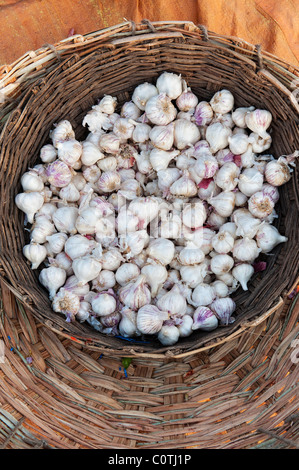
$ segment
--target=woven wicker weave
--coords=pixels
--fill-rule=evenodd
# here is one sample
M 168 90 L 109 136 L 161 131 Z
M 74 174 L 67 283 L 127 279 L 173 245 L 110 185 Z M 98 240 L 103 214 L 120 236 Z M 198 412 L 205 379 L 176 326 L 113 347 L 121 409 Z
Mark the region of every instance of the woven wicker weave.
M 47 142 L 52 124 L 63 118 L 68 118 L 74 126 L 77 138 L 83 138 L 85 131 L 81 124 L 83 116 L 99 97 L 106 93 L 116 96 L 120 104 L 127 100 L 136 85 L 144 81 L 153 81 L 164 70 L 180 73 L 200 99 L 208 99 L 219 89 L 225 87 L 233 92 L 237 106 L 267 107 L 273 116 L 273 153 L 276 157 L 290 153 L 299 148 L 298 117 L 298 105 L 293 91 L 299 76 L 299 70 L 237 38 L 219 36 L 191 23 L 150 23 L 145 20 L 143 24 L 126 23 L 84 36 L 76 36 L 27 54 L 10 66 L 2 68 L 2 96 L 6 97 L 0 108 L 2 128 L 0 139 L 0 173 L 2 212 L 0 219 L 1 252 L 0 259 L 0 273 L 4 282 L 42 325 L 67 338 L 74 338 L 81 344 L 103 353 L 161 359 L 170 355 L 179 358 L 211 348 L 215 344 L 235 341 L 243 331 L 254 327 L 281 307 L 283 298 L 296 282 L 299 261 L 297 228 L 299 224 L 298 169 L 294 171 L 291 181 L 282 188 L 277 210 L 279 215 L 276 225 L 288 238 L 288 243 L 278 246 L 267 259 L 267 270 L 254 276 L 248 292 L 238 292 L 233 296 L 237 303 L 236 320 L 232 325 L 207 333 L 195 332 L 172 347 L 165 348 L 156 342 L 131 342 L 103 335 L 78 322 L 67 323 L 64 318 L 52 311 L 47 292 L 39 285 L 36 272 L 31 270 L 22 253 L 25 237 L 23 218 L 14 203 L 14 197 L 20 189 L 20 175 L 31 165 L 37 162 L 40 147 Z
M 298 105 L 292 93 L 299 71 L 280 60 L 237 38 L 222 37 L 190 23 L 158 23 L 137 25 L 127 22 L 121 25 L 84 36 L 77 36 L 27 54 L 11 65 L 2 68 L 0 86 L 4 85 L 7 98 L 0 108 L 2 127 L 0 153 L 1 171 L 0 175 L 2 212 L 0 219 L 1 244 L 0 265 L 1 276 L 0 353 L 4 345 L 4 355 L 0 356 L 0 449 L 53 448 L 62 449 L 181 449 L 204 448 L 213 449 L 298 448 L 299 427 L 298 398 L 298 299 L 298 200 L 297 172 L 282 191 L 279 228 L 289 237 L 289 242 L 268 259 L 268 271 L 257 275 L 248 294 L 238 296 L 240 308 L 237 324 L 231 329 L 167 351 L 151 347 L 147 351 L 143 346 L 112 343 L 83 330 L 67 330 L 64 321 L 50 310 L 47 295 L 38 285 L 36 278 L 20 254 L 24 239 L 22 220 L 12 201 L 19 188 L 20 176 L 35 159 L 39 149 L 47 138 L 49 127 L 61 117 L 70 116 L 79 133 L 81 118 L 99 95 L 108 92 L 124 100 L 135 84 L 147 79 L 153 79 L 164 69 L 182 72 L 196 92 L 205 99 L 222 86 L 232 89 L 239 104 L 265 105 L 274 113 L 275 155 L 298 149 Z M 123 356 L 132 356 L 132 363 L 124 369 Z

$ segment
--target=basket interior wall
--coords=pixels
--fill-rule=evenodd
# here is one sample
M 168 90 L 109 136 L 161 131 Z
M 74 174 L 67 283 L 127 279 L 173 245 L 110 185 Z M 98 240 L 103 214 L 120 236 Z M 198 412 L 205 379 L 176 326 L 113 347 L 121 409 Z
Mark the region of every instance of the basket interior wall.
M 97 99 L 106 94 L 117 96 L 119 105 L 128 100 L 136 84 L 146 81 L 154 82 L 160 73 L 165 70 L 180 73 L 201 100 L 209 100 L 218 89 L 227 88 L 234 94 L 236 107 L 251 105 L 268 109 L 273 114 L 273 147 L 271 151 L 276 158 L 283 154 L 291 153 L 299 147 L 298 126 L 298 116 L 284 95 L 257 72 L 256 64 L 248 59 L 240 60 L 239 56 L 224 48 L 209 46 L 205 43 L 178 40 L 171 42 L 164 39 L 146 47 L 142 43 L 129 49 L 123 46 L 89 54 L 81 57 L 75 55 L 64 62 L 59 62 L 34 81 L 11 114 L 2 132 L 0 152 L 1 211 L 0 222 L 1 241 L 0 272 L 4 279 L 30 308 L 36 317 L 43 323 L 50 320 L 55 330 L 66 330 L 76 337 L 90 340 L 96 345 L 119 349 L 124 347 L 124 341 L 106 337 L 82 324 L 66 324 L 65 319 L 51 310 L 48 294 L 38 283 L 38 273 L 31 270 L 22 253 L 22 248 L 25 243 L 24 218 L 14 203 L 15 195 L 21 191 L 20 178 L 27 168 L 38 162 L 39 148 L 49 141 L 49 131 L 54 123 L 62 119 L 69 119 L 73 125 L 78 139 L 83 139 L 87 132 L 81 125 L 83 117 Z M 234 296 L 238 306 L 236 322 L 228 327 L 215 330 L 209 333 L 194 332 L 191 337 L 180 340 L 179 349 L 189 350 L 215 338 L 222 337 L 235 330 L 242 322 L 262 313 L 273 306 L 283 291 L 291 286 L 297 274 L 299 265 L 297 239 L 298 215 L 298 169 L 293 172 L 292 180 L 280 189 L 281 195 L 277 210 L 279 217 L 274 223 L 289 239 L 288 243 L 278 247 L 266 258 L 267 270 L 254 276 L 247 292 L 236 292 Z M 150 342 L 136 345 L 137 350 L 148 350 L 163 351 L 159 344 Z

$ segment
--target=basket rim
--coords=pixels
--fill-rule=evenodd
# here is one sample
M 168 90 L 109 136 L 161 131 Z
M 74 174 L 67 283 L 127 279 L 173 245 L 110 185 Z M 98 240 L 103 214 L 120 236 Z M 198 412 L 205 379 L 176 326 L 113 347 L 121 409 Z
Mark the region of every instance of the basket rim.
M 299 112 L 299 105 L 292 93 L 292 84 L 299 76 L 299 67 L 291 66 L 277 57 L 264 51 L 257 45 L 253 45 L 236 37 L 220 35 L 209 31 L 202 25 L 197 26 L 192 22 L 185 21 L 177 22 L 149 22 L 145 20 L 138 24 L 129 21 L 82 36 L 76 35 L 58 42 L 54 46 L 46 45 L 34 52 L 30 51 L 12 64 L 11 69 L 4 70 L 0 68 L 0 94 L 1 92 L 1 84 L 6 84 L 3 89 L 8 92 L 8 109 L 16 95 L 18 101 L 22 95 L 18 89 L 24 87 L 26 92 L 26 83 L 31 83 L 36 78 L 40 78 L 44 67 L 53 60 L 55 62 L 68 60 L 76 54 L 79 58 L 84 54 L 86 45 L 91 45 L 111 48 L 127 46 L 138 41 L 145 41 L 163 37 L 172 38 L 187 36 L 196 38 L 203 43 L 216 47 L 228 48 L 238 58 L 243 59 L 251 64 L 256 72 L 261 74 L 287 96 L 292 106 Z M 278 297 L 273 300 L 274 305 L 257 319 L 252 322 L 244 322 L 244 325 L 240 324 L 237 330 L 220 339 L 221 343 L 228 341 L 233 337 L 240 334 L 252 324 L 256 325 L 260 318 L 265 318 L 281 307 L 282 298 Z M 178 354 L 171 352 L 171 357 L 181 357 L 194 354 L 194 349 Z M 204 346 L 195 351 L 199 351 L 212 348 L 220 343 L 212 340 L 210 345 Z M 86 347 L 92 348 L 92 342 L 82 340 Z M 166 353 L 153 355 L 152 357 L 164 357 L 168 354 L 165 347 Z M 20 293 L 17 297 L 31 308 Z M 5 122 L 9 122 L 10 110 L 6 116 Z M 133 351 L 134 355 L 142 355 L 143 353 Z M 1 135 L 5 135 L 5 124 Z M 282 74 L 283 83 L 278 79 Z M 144 356 L 150 356 L 150 352 L 146 352 Z M 62 331 L 54 330 L 60 334 L 64 334 Z M 114 353 L 118 352 L 114 349 L 110 349 Z M 181 350 L 178 344 L 176 349 Z M 95 346 L 98 351 L 100 346 Z M 13 286 L 7 286 L 13 290 Z M 109 350 L 105 345 L 105 351 Z M 131 350 L 134 351 L 134 345 Z

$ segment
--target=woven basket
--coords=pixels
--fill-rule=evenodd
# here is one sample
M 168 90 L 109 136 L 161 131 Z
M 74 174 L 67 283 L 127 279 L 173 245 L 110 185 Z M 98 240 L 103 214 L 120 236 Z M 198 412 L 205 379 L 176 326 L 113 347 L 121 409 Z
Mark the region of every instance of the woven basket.
M 128 22 L 83 36 L 76 35 L 53 46 L 45 46 L 38 50 L 29 52 L 11 65 L 0 68 L 0 90 L 3 102 L 0 106 L 1 133 L 0 138 L 0 180 L 1 194 L 0 237 L 1 241 L 0 272 L 3 281 L 40 324 L 64 337 L 74 340 L 90 349 L 119 356 L 133 356 L 159 358 L 171 356 L 181 358 L 232 340 L 249 328 L 255 327 L 281 308 L 285 296 L 297 282 L 299 258 L 298 247 L 298 169 L 294 170 L 291 181 L 281 188 L 276 225 L 280 232 L 288 237 L 288 242 L 275 248 L 267 258 L 267 270 L 252 277 L 248 292 L 238 291 L 233 296 L 237 304 L 236 322 L 208 333 L 195 332 L 172 347 L 162 347 L 158 342 L 128 341 L 100 334 L 84 324 L 65 322 L 65 318 L 53 312 L 46 291 L 38 284 L 38 273 L 31 270 L 21 251 L 25 243 L 24 218 L 13 202 L 20 189 L 20 178 L 27 168 L 38 162 L 39 149 L 49 140 L 49 131 L 53 123 L 65 118 L 71 121 L 78 139 L 83 139 L 87 133 L 81 124 L 83 117 L 98 98 L 105 94 L 117 96 L 120 105 L 129 98 L 135 86 L 143 81 L 155 81 L 159 74 L 166 70 L 181 74 L 201 100 L 208 99 L 221 88 L 227 88 L 234 94 L 236 106 L 253 106 L 266 108 L 272 113 L 273 147 L 269 150 L 275 157 L 292 153 L 299 148 L 298 107 L 295 93 L 299 78 L 299 70 L 270 54 L 261 52 L 260 47 L 249 44 L 237 38 L 220 36 L 190 22 L 149 22 L 145 20 L 141 25 Z

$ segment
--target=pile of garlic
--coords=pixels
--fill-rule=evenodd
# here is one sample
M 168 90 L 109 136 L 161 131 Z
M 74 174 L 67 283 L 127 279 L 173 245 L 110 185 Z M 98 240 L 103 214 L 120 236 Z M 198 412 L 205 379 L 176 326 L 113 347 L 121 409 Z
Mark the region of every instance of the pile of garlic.
M 179 75 L 164 71 L 154 83 L 142 83 L 135 88 L 130 101 L 124 103 L 116 113 L 118 99 L 107 94 L 85 114 L 82 124 L 89 133 L 84 141 L 77 140 L 71 123 L 67 120 L 58 121 L 50 132 L 51 143 L 43 146 L 40 152 L 41 163 L 27 170 L 21 179 L 23 191 L 16 196 L 16 206 L 26 214 L 30 241 L 23 249 L 24 256 L 30 261 L 32 269 L 40 268 L 39 281 L 48 290 L 53 310 L 65 315 L 67 321 L 87 322 L 101 333 L 140 340 L 150 334 L 164 345 L 173 345 L 182 337 L 188 337 L 195 330 L 209 331 L 233 323 L 236 304 L 230 296 L 239 286 L 245 290 L 254 272 L 254 262 L 261 253 L 268 253 L 278 244 L 288 240 L 271 224 L 277 216 L 274 207 L 279 198 L 278 187 L 289 180 L 297 153 L 276 159 L 265 152 L 270 148 L 272 140 L 269 130 L 272 118 L 269 111 L 252 107 L 234 107 L 234 96 L 227 88 L 216 92 L 209 102 L 200 101 Z

